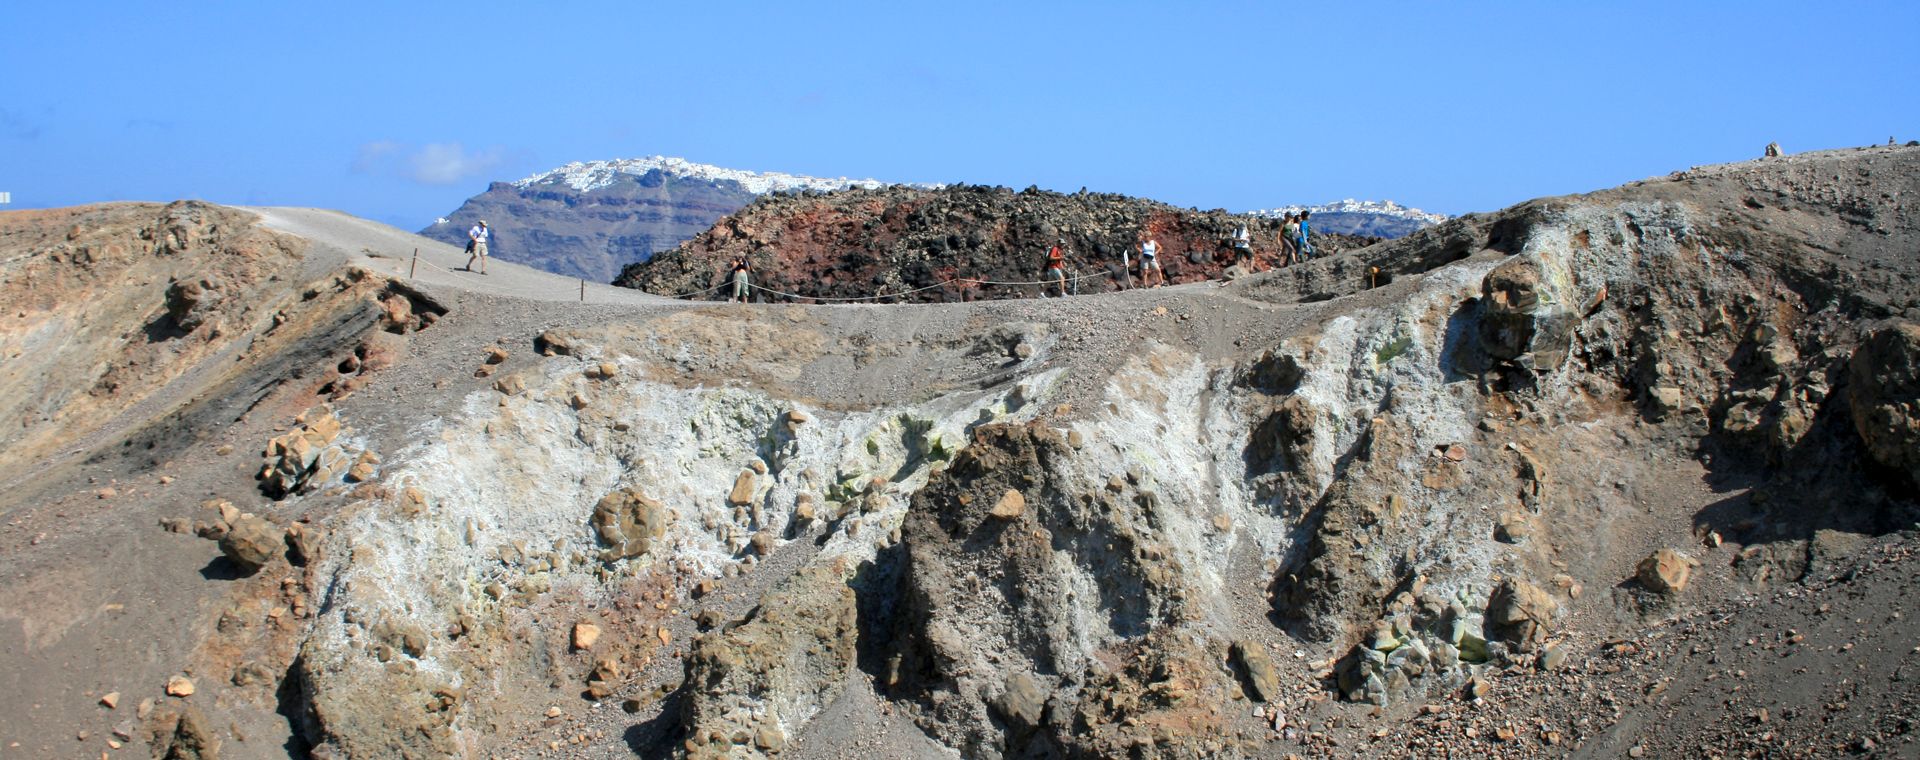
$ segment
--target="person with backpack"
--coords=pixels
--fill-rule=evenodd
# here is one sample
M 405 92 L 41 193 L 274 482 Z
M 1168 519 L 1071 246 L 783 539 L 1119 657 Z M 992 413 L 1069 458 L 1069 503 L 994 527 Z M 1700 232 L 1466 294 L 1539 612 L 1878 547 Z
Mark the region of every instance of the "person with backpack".
M 750 291 L 749 275 L 750 267 L 747 257 L 743 255 L 736 257 L 732 265 L 731 274 L 733 287 L 731 300 L 742 303 L 747 303 Z
M 1050 249 L 1047 255 L 1045 267 L 1042 279 L 1042 297 L 1046 297 L 1047 282 L 1056 282 L 1061 297 L 1065 297 L 1067 293 L 1067 281 L 1065 267 L 1064 239 L 1060 239 Z
M 1251 247 L 1251 237 L 1247 226 L 1243 223 L 1236 228 L 1230 239 L 1234 255 L 1235 264 L 1246 263 L 1250 269 L 1253 265 L 1253 253 Z
M 486 221 L 482 220 L 469 230 L 469 243 L 466 250 L 470 257 L 464 269 L 469 272 L 473 272 L 473 265 L 476 259 L 480 262 L 481 268 L 479 273 L 485 275 L 485 266 L 489 251 L 488 242 L 491 234 Z

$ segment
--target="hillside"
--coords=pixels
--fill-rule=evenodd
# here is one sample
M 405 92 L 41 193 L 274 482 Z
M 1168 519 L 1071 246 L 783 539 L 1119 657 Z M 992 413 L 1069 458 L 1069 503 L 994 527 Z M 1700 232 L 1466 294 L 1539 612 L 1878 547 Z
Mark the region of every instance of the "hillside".
M 486 277 L 456 271 L 459 249 L 330 211 L 142 203 L 0 214 L 0 377 L 13 389 L 0 414 L 0 743 L 8 757 L 676 757 L 781 758 L 1908 757 L 1920 752 L 1912 624 L 1920 576 L 1920 226 L 1920 148 L 1822 152 L 1688 170 L 1586 195 L 1540 199 L 1262 274 L 1068 298 L 887 305 L 707 304 L 579 283 L 501 261 Z M 761 200 L 711 246 L 886 241 L 870 257 L 927 251 L 934 230 L 974 214 L 955 257 L 1064 234 L 1087 250 L 1124 241 L 1130 223 L 1200 246 L 1232 218 L 1126 200 L 971 188 L 887 189 Z
M 513 182 L 498 182 L 422 232 L 423 236 L 464 247 L 467 230 L 484 218 L 494 231 L 493 253 L 499 258 L 598 283 L 610 282 L 623 267 L 680 244 L 765 193 L 801 190 L 828 190 L 882 185 L 875 180 L 825 179 L 780 173 L 733 170 L 659 156 L 649 158 L 574 163 Z
M 496 182 L 420 234 L 450 244 L 465 246 L 467 230 L 481 219 L 488 220 L 495 236 L 493 251 L 497 258 L 596 283 L 612 282 L 625 268 L 694 238 L 723 218 L 768 195 L 812 194 L 891 187 L 938 190 L 942 185 L 885 183 L 870 179 L 825 178 L 724 168 L 656 155 L 650 158 L 572 163 L 513 182 Z M 1312 207 L 1324 232 L 1395 238 L 1445 218 L 1389 203 L 1348 201 Z
M 1123 288 L 1122 254 L 1150 236 L 1161 244 L 1161 258 L 1169 283 L 1190 283 L 1220 278 L 1233 261 L 1224 241 L 1240 223 L 1248 224 L 1256 255 L 1269 265 L 1278 257 L 1279 220 L 1185 209 L 1125 195 L 1090 193 L 1065 194 L 1031 188 L 1019 192 L 1003 187 L 957 185 L 934 189 L 892 187 L 821 194 L 765 196 L 677 248 L 625 269 L 615 284 L 657 294 L 681 294 L 709 290 L 724 283 L 732 259 L 745 255 L 755 268 L 755 284 L 770 289 L 761 300 L 786 301 L 889 295 L 887 301 L 932 302 L 1033 297 L 1038 286 L 991 284 L 1035 282 L 1041 278 L 1045 252 L 1063 239 L 1080 294 L 1110 292 Z M 1358 247 L 1372 239 L 1317 234 L 1315 243 L 1327 253 Z M 700 296 L 714 300 L 725 294 L 715 292 Z

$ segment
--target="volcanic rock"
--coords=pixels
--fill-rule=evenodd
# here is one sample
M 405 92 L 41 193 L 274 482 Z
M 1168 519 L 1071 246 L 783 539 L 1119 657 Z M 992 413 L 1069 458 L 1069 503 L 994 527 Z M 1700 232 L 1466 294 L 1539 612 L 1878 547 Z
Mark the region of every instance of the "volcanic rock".
M 286 536 L 284 531 L 266 519 L 248 514 L 242 515 L 230 525 L 230 530 L 218 541 L 222 554 L 245 572 L 253 573 L 279 555 L 286 545 Z

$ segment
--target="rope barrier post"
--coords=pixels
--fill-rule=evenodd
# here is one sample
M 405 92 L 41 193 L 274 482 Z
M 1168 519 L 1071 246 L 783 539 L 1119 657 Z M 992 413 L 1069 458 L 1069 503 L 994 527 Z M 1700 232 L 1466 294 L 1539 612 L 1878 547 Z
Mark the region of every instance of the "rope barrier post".
M 586 285 L 583 277 L 580 280 L 580 302 L 584 302 L 584 297 L 585 295 Z
M 418 251 L 417 247 L 413 249 L 412 259 L 409 271 L 409 279 L 414 279 L 418 263 Z

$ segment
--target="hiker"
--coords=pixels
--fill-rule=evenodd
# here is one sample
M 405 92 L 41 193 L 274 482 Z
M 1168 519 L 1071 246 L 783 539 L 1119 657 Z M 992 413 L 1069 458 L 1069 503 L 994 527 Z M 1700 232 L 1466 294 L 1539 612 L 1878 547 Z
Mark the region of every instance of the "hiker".
M 1281 236 L 1282 258 L 1282 266 L 1292 266 L 1300 261 L 1300 253 L 1297 241 L 1298 231 L 1298 223 L 1296 214 L 1289 212 L 1283 216 Z
M 1165 276 L 1157 257 L 1159 250 L 1159 246 L 1156 240 L 1149 238 L 1142 243 L 1140 250 L 1141 254 L 1140 267 L 1141 282 L 1143 287 L 1154 287 L 1165 285 Z M 1154 284 L 1155 280 L 1150 274 L 1157 275 L 1158 285 Z
M 1045 268 L 1042 279 L 1042 298 L 1046 297 L 1047 282 L 1052 281 L 1057 282 L 1061 298 L 1067 296 L 1067 281 L 1065 269 L 1064 239 L 1060 239 L 1050 249 L 1047 255 Z
M 1132 289 L 1133 285 L 1131 267 L 1131 247 L 1122 246 L 1121 249 L 1122 265 L 1120 270 L 1122 277 L 1122 289 Z
M 1243 223 L 1237 226 L 1230 239 L 1236 265 L 1245 263 L 1249 272 L 1257 269 L 1251 245 L 1251 237 L 1247 226 Z
M 733 288 L 731 300 L 741 303 L 747 303 L 750 290 L 749 277 L 750 267 L 747 257 L 743 255 L 735 258 L 731 270 Z
M 481 268 L 479 273 L 486 274 L 485 267 L 489 253 L 488 246 L 490 231 L 486 221 L 482 220 L 468 231 L 469 244 L 466 250 L 471 255 L 464 269 L 472 273 L 475 259 L 480 262 Z
M 1296 244 L 1301 260 L 1305 261 L 1313 258 L 1315 251 L 1310 240 L 1310 211 L 1302 211 L 1298 219 Z

